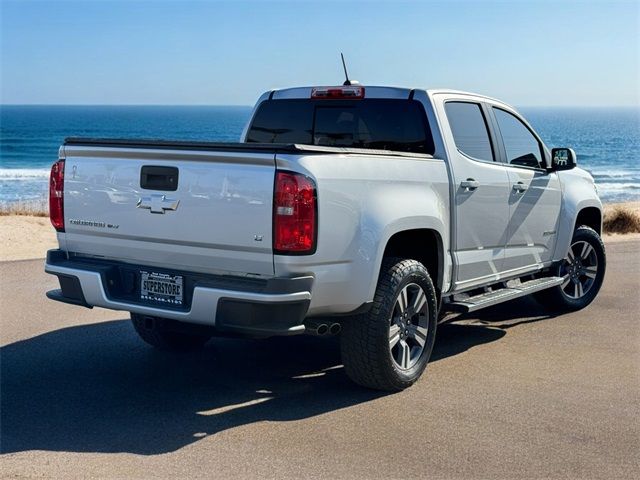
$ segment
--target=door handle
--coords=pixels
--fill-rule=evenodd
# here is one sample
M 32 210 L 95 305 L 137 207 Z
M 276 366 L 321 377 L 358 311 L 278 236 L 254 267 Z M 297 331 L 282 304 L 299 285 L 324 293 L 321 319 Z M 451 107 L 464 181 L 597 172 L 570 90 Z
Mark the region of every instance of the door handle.
M 470 192 L 475 190 L 480 186 L 480 182 L 479 182 L 472 178 L 468 178 L 467 180 L 463 181 L 460 183 L 460 187 L 464 189 L 465 192 Z
M 513 185 L 513 190 L 517 193 L 523 193 L 528 189 L 528 185 L 527 185 L 522 182 L 518 182 L 514 184 Z

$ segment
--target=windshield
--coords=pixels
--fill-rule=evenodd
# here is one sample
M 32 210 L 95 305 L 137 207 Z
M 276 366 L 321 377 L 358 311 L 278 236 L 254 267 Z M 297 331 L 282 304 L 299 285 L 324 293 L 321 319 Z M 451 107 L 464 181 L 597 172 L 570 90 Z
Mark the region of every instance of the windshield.
M 422 103 L 414 100 L 386 99 L 334 100 L 289 99 L 287 100 L 269 100 L 262 103 L 257 110 L 247 135 L 246 142 L 273 143 L 294 143 L 312 145 L 375 149 L 432 154 L 434 150 L 432 138 Z

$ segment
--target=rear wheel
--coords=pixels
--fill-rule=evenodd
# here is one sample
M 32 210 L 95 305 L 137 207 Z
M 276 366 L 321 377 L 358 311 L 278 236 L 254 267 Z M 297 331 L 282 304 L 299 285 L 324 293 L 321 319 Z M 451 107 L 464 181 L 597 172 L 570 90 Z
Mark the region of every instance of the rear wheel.
M 589 305 L 596 297 L 603 283 L 606 266 L 605 248 L 600 236 L 590 227 L 580 226 L 574 233 L 569 250 L 566 257 L 558 267 L 557 275 L 563 277 L 564 281 L 561 285 L 538 293 L 536 297 L 542 304 L 549 308 L 560 311 L 570 311 L 582 309 Z
M 200 349 L 210 339 L 212 335 L 207 327 L 196 325 L 186 324 L 172 320 L 163 318 L 131 313 L 131 318 L 134 328 L 140 337 L 147 343 L 160 350 L 173 351 L 186 351 Z
M 435 339 L 437 313 L 436 292 L 427 270 L 421 263 L 414 260 L 386 259 L 383 264 L 373 304 L 368 313 L 350 319 L 344 323 L 341 338 L 341 353 L 347 375 L 354 381 L 363 386 L 380 390 L 397 391 L 411 386 L 422 374 L 430 357 Z

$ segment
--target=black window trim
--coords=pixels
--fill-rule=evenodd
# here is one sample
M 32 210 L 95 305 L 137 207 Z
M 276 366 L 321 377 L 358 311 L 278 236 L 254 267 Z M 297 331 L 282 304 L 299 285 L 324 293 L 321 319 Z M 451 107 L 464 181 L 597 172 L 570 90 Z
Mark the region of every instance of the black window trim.
M 473 161 L 495 165 L 501 163 L 499 150 L 498 150 L 494 131 L 491 127 L 489 118 L 487 114 L 486 107 L 483 102 L 474 100 L 460 99 L 451 98 L 444 101 L 444 107 L 446 119 L 454 141 L 454 145 L 457 151 L 466 158 L 467 158 Z M 492 153 L 493 160 L 485 160 L 474 157 L 466 153 L 459 148 L 455 140 L 447 112 L 446 107 L 446 103 L 466 103 L 478 106 L 484 121 L 488 136 Z
M 495 130 L 498 143 L 500 147 L 502 162 L 506 167 L 526 170 L 531 171 L 548 173 L 547 169 L 543 167 L 530 167 L 523 165 L 512 164 L 508 162 L 508 160 L 504 143 L 497 119 L 494 113 L 494 109 L 500 110 L 515 117 L 532 135 L 538 143 L 543 164 L 548 162 L 544 143 L 538 135 L 529 125 L 525 119 L 515 112 L 496 104 L 488 103 L 485 105 L 490 114 Z

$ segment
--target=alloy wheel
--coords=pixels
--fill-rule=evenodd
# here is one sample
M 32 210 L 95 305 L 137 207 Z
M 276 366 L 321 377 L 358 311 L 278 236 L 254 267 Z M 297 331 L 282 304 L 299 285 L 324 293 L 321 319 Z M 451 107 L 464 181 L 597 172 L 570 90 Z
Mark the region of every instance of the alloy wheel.
M 579 299 L 586 295 L 594 285 L 598 270 L 598 259 L 595 250 L 591 244 L 585 241 L 577 241 L 571 245 L 567 256 L 564 260 L 560 270 L 560 274 L 564 279 L 561 287 L 564 294 L 570 298 L 575 299 Z
M 389 326 L 389 345 L 391 356 L 397 367 L 404 370 L 410 369 L 417 363 L 421 356 L 427 340 L 428 328 L 428 304 L 426 295 L 421 286 L 411 282 L 400 291 L 395 302 Z

